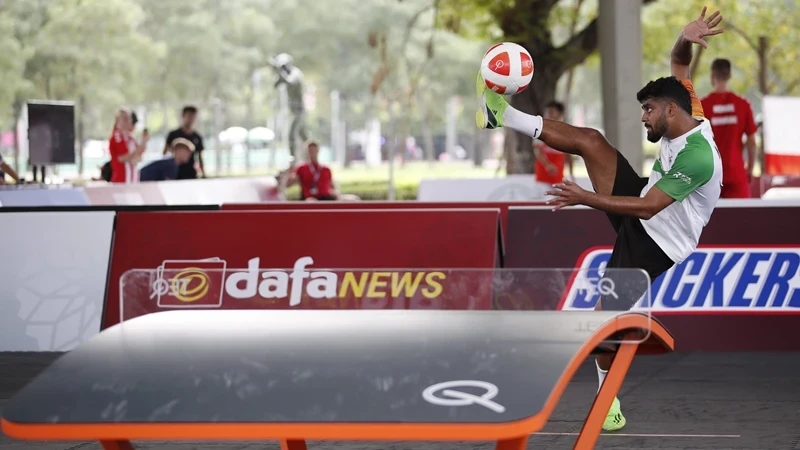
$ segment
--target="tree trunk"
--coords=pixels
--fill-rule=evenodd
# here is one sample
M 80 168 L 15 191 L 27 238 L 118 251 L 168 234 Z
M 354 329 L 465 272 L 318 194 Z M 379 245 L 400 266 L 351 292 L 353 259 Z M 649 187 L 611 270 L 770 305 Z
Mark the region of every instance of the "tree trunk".
M 430 123 L 431 119 L 431 115 L 430 106 L 426 104 L 424 107 L 424 117 L 421 123 L 421 129 L 423 140 L 423 145 L 425 157 L 425 160 L 432 164 L 435 162 L 435 147 L 433 134 Z
M 20 173 L 20 166 L 21 168 L 20 157 L 21 152 L 20 146 L 19 123 L 21 119 L 23 105 L 23 101 L 21 98 L 17 97 L 14 102 L 13 107 L 13 115 L 14 119 L 13 123 L 14 133 L 14 169 L 23 179 L 25 175 Z
M 534 74 L 534 79 L 526 90 L 521 93 L 511 97 L 511 106 L 527 114 L 541 115 L 544 111 L 544 105 L 555 98 L 557 83 L 563 72 L 558 72 L 559 69 L 540 64 L 536 66 L 536 70 Z M 534 168 L 533 141 L 531 137 L 506 128 L 504 150 L 506 161 L 506 174 L 526 174 L 533 173 Z

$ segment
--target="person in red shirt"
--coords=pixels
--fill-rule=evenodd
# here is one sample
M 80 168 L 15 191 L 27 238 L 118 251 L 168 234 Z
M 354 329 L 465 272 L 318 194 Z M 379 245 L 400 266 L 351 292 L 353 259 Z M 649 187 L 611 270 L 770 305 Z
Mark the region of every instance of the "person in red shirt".
M 572 156 L 553 149 L 540 140 L 534 140 L 533 144 L 535 157 L 535 178 L 538 183 L 546 183 L 548 188 L 554 184 L 563 182 L 565 162 L 569 169 L 569 174 L 570 178 L 574 179 L 573 172 Z M 564 121 L 564 116 L 565 108 L 562 102 L 552 101 L 546 105 L 544 117 L 551 120 Z
M 143 145 L 139 145 L 134 138 L 132 133 L 134 126 L 131 112 L 122 108 L 116 115 L 114 127 L 112 134 L 109 140 L 109 150 L 111 157 L 111 177 L 110 181 L 113 183 L 133 183 L 138 181 L 138 173 L 135 165 L 140 161 L 145 148 L 146 136 Z
M 318 159 L 319 147 L 318 143 L 314 141 L 309 141 L 306 146 L 307 150 L 308 162 L 303 163 L 294 170 L 295 177 L 289 184 L 299 183 L 301 188 L 301 198 L 304 200 L 337 200 L 338 195 L 333 183 L 331 170 L 326 166 L 319 163 Z
M 731 62 L 726 59 L 715 59 L 711 66 L 711 76 L 713 92 L 701 100 L 706 117 L 710 120 L 715 140 L 719 150 L 723 168 L 721 198 L 750 198 L 750 182 L 752 178 L 756 154 L 756 146 L 755 135 L 757 128 L 750 103 L 744 98 L 728 90 L 727 84 L 731 76 Z M 747 165 L 743 160 L 743 150 L 742 138 L 746 134 L 744 146 L 747 151 Z
M 295 168 L 293 162 L 288 169 L 278 175 L 279 190 L 282 191 L 295 184 L 300 184 L 301 190 L 301 198 L 306 201 L 325 200 L 360 201 L 359 196 L 348 194 L 339 194 L 334 185 L 330 168 L 319 163 L 318 159 L 319 149 L 318 143 L 310 140 L 306 145 L 308 158 L 308 162 L 303 163 Z

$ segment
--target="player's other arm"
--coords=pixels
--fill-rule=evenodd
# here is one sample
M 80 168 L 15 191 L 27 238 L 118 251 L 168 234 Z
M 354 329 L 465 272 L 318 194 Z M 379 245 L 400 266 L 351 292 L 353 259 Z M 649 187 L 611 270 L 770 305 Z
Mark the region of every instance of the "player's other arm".
M 641 219 L 648 220 L 675 201 L 675 199 L 657 187 L 653 187 L 644 197 L 607 196 L 591 192 L 587 192 L 586 198 L 582 203 L 585 205 L 608 213 L 635 217 Z
M 719 11 L 714 12 L 712 15 L 706 18 L 707 7 L 703 7 L 700 17 L 696 20 L 686 25 L 672 48 L 671 57 L 671 74 L 680 80 L 690 79 L 691 75 L 689 70 L 692 59 L 692 44 L 695 43 L 707 48 L 707 43 L 704 38 L 722 33 L 723 29 L 713 29 L 722 21 L 722 17 Z
M 694 138 L 692 143 L 679 153 L 672 167 L 648 192 L 644 197 L 609 196 L 586 191 L 574 183 L 568 182 L 556 185 L 556 189 L 547 193 L 556 197 L 547 203 L 554 205 L 556 210 L 569 205 L 582 204 L 608 213 L 631 216 L 647 221 L 674 202 L 682 202 L 689 194 L 710 181 L 714 172 L 713 152 L 708 142 L 701 138 Z

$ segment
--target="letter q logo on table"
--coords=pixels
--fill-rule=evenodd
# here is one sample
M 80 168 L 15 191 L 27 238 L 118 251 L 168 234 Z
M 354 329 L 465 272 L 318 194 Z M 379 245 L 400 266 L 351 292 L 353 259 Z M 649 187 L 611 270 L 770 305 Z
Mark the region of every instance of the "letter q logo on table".
M 456 380 L 435 384 L 425 389 L 422 394 L 423 398 L 429 403 L 441 406 L 460 406 L 479 405 L 489 409 L 497 413 L 501 413 L 505 412 L 505 407 L 493 401 L 499 392 L 497 386 L 489 382 L 473 380 Z M 456 389 L 472 387 L 484 389 L 486 392 L 481 395 L 477 395 L 461 391 Z

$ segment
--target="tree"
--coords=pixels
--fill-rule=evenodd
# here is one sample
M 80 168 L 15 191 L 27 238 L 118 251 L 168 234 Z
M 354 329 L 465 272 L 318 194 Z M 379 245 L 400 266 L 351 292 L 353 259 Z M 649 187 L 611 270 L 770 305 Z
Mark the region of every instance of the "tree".
M 796 25 L 800 19 L 800 8 L 795 3 L 782 0 L 745 0 L 736 2 L 727 2 L 720 9 L 724 18 L 722 26 L 727 32 L 713 38 L 707 50 L 703 50 L 693 77 L 698 91 L 703 94 L 711 89 L 709 67 L 712 60 L 717 57 L 731 59 L 734 73 L 730 84 L 733 89 L 747 96 L 754 102 L 760 98 L 758 41 L 760 36 L 766 37 L 768 42 L 766 91 L 778 95 L 800 95 L 800 77 L 796 69 L 800 54 L 800 33 Z M 662 56 L 668 52 L 677 30 L 686 23 L 688 17 L 672 14 L 676 9 L 689 12 L 699 10 L 706 4 L 701 0 L 662 0 L 646 10 L 643 16 L 643 28 L 647 30 L 644 44 L 645 74 L 651 77 L 668 70 L 669 61 Z
M 535 64 L 534 81 L 526 91 L 511 98 L 511 102 L 514 107 L 528 113 L 542 114 L 545 103 L 555 98 L 556 88 L 561 76 L 584 62 L 598 48 L 598 22 L 595 12 L 588 14 L 577 4 L 577 0 L 564 1 L 554 0 L 474 0 L 467 2 L 456 0 L 443 0 L 443 22 L 452 29 L 458 30 L 465 27 L 464 20 L 471 22 L 469 29 L 486 29 L 492 31 L 491 23 L 496 24 L 501 34 L 495 38 L 520 44 L 528 50 Z M 506 151 L 507 173 L 530 173 L 533 169 L 533 153 L 530 137 L 508 130 L 506 134 Z M 554 29 L 573 29 L 562 43 L 555 42 Z M 650 4 L 654 0 L 639 0 Z M 575 26 L 571 25 L 576 14 Z

